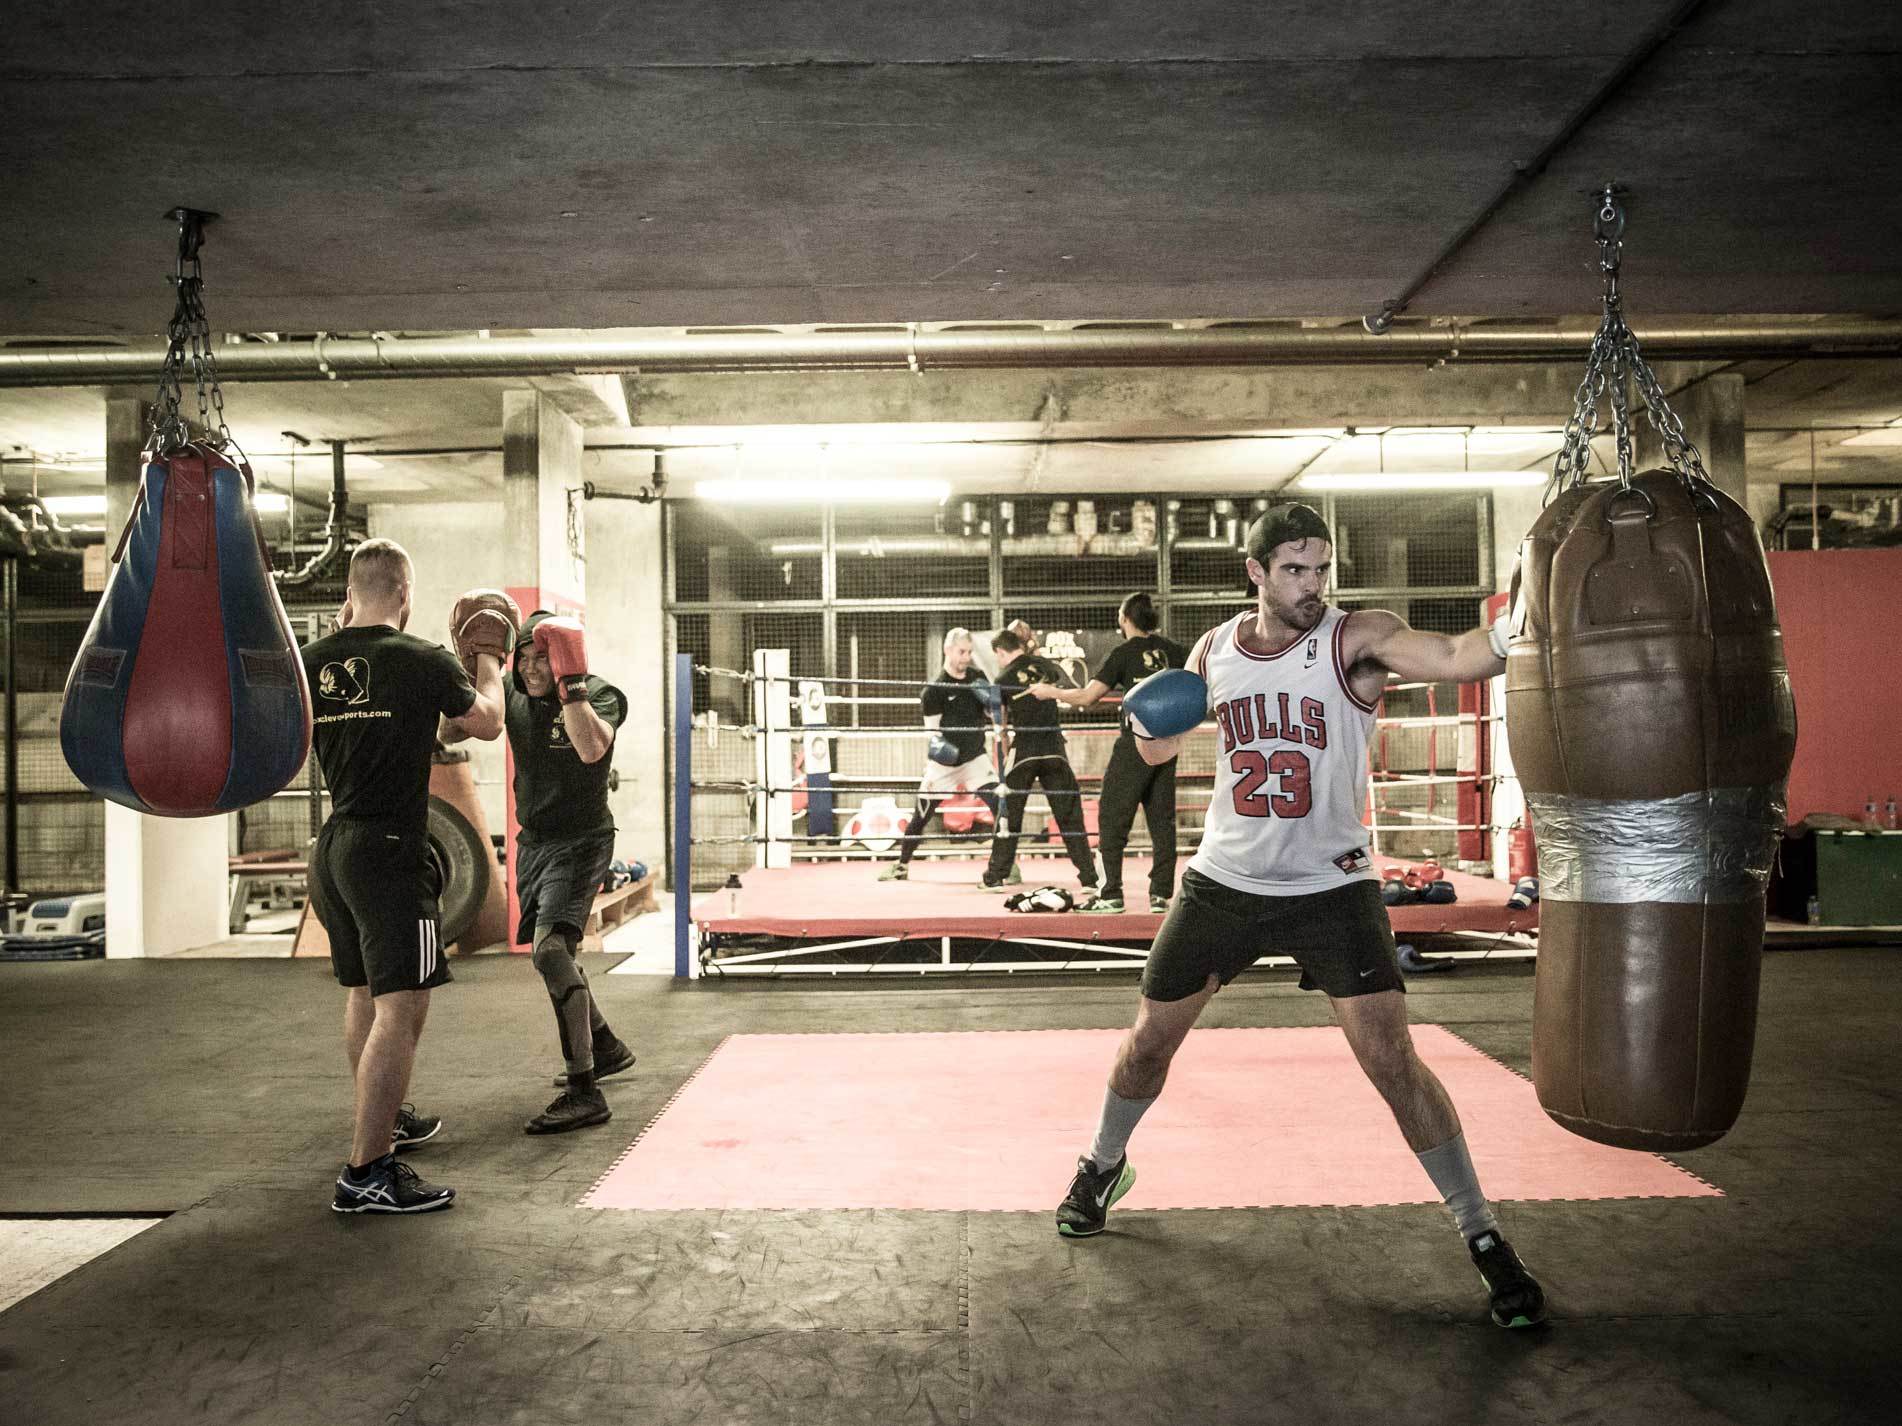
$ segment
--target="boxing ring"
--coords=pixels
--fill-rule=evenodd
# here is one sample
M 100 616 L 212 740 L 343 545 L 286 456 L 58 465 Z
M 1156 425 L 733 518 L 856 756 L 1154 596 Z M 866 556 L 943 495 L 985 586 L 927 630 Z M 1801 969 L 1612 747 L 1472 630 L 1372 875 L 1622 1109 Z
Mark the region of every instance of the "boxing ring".
M 990 812 L 975 798 L 955 799 L 952 818 L 933 818 L 904 881 L 878 878 L 896 858 L 930 734 L 917 715 L 921 680 L 833 679 L 793 675 L 783 650 L 758 650 L 751 670 L 720 669 L 675 655 L 671 742 L 676 976 L 1003 973 L 1139 970 L 1164 917 L 1148 909 L 1149 846 L 1139 817 L 1124 858 L 1125 912 L 1009 911 L 1004 895 L 979 887 L 979 869 L 991 846 Z M 1455 710 L 1441 713 L 1432 686 L 1394 683 L 1386 696 L 1412 710 L 1389 717 L 1384 698 L 1373 738 L 1367 815 L 1376 871 L 1400 873 L 1418 860 L 1402 848 L 1430 836 L 1452 847 L 1437 901 L 1406 900 L 1388 907 L 1397 940 L 1431 938 L 1441 960 L 1529 958 L 1540 908 L 1513 896 L 1512 884 L 1485 874 L 1495 865 L 1493 717 L 1484 687 L 1462 686 Z M 1112 698 L 1082 716 L 1063 719 L 1092 847 L 1097 847 L 1096 800 L 1108 751 L 1118 733 Z M 1017 860 L 1024 892 L 1050 884 L 1085 899 L 1040 793 L 1030 798 Z M 1213 779 L 1218 732 L 1206 723 L 1186 746 L 1178 768 L 1178 875 L 1196 846 Z M 721 717 L 715 701 L 744 708 L 739 720 Z M 1266 956 L 1257 965 L 1292 966 L 1290 957 Z M 1041 804 L 1044 834 L 1032 826 Z

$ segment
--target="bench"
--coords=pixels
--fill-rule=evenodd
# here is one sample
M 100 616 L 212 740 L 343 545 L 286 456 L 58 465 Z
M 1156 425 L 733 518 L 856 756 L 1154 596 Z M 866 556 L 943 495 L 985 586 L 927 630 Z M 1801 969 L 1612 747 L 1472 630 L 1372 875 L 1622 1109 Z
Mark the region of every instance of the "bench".
M 308 865 L 302 860 L 284 860 L 285 853 L 242 853 L 228 859 L 228 869 L 230 898 L 227 924 L 230 935 L 241 935 L 248 920 L 248 907 L 252 880 L 298 881 L 307 877 Z
M 631 916 L 659 910 L 656 895 L 656 874 L 651 872 L 643 878 L 612 890 L 597 893 L 583 931 L 583 950 L 596 951 L 601 950 L 601 939 L 610 929 L 623 923 Z

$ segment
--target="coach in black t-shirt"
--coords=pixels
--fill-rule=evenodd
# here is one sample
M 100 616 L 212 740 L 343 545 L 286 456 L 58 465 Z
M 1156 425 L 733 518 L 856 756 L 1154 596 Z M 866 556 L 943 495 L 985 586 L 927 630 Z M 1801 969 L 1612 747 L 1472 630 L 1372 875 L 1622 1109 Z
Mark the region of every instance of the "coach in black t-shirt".
M 525 622 L 516 643 L 513 674 L 508 682 L 506 724 L 515 765 L 513 786 L 518 830 L 515 874 L 520 916 L 514 939 L 533 945 L 532 959 L 553 1005 L 565 1067 L 558 1097 L 524 1126 L 530 1135 L 564 1132 L 606 1122 L 612 1113 L 596 1080 L 630 1068 L 636 1057 L 610 1028 L 593 997 L 577 958 L 584 927 L 613 858 L 615 826 L 607 801 L 613 742 L 628 710 L 622 691 L 587 671 L 585 632 L 578 619 L 537 610 Z
M 428 1185 L 394 1158 L 393 1149 L 431 1138 L 442 1124 L 403 1108 L 431 990 L 451 979 L 438 939 L 440 882 L 427 846 L 428 773 L 442 718 L 460 735 L 494 740 L 503 725 L 499 658 L 476 656 L 474 681 L 449 650 L 402 631 L 410 615 L 411 563 L 400 545 L 378 538 L 362 543 L 352 556 L 339 630 L 302 650 L 313 701 L 315 751 L 333 803 L 309 862 L 311 904 L 329 936 L 335 977 L 349 990 L 344 1031 L 355 1084 L 354 1142 L 332 1204 L 338 1212 L 417 1212 L 450 1207 L 455 1190 Z M 504 617 L 495 613 L 497 647 L 505 646 Z
M 1125 717 L 1105 773 L 1099 803 L 1099 830 L 1104 879 L 1101 894 L 1080 910 L 1113 913 L 1125 910 L 1121 877 L 1123 857 L 1138 806 L 1142 808 L 1153 848 L 1149 910 L 1163 912 L 1174 890 L 1176 865 L 1176 814 L 1175 759 L 1153 766 L 1143 762 Z M 1149 595 L 1139 592 L 1127 596 L 1119 609 L 1118 625 L 1126 640 L 1110 653 L 1083 689 L 1071 689 L 1043 683 L 1029 690 L 1033 697 L 1077 708 L 1090 708 L 1111 692 L 1120 694 L 1154 672 L 1186 666 L 1186 649 L 1158 633 L 1159 619 Z
M 1033 686 L 1068 681 L 1060 667 L 1042 655 L 1029 652 L 1021 635 L 1008 629 L 994 635 L 991 642 L 999 661 L 997 685 L 1002 698 L 1009 743 L 1010 765 L 1004 779 L 1004 809 L 981 884 L 988 890 L 1003 889 L 1014 867 L 1017 844 L 1030 787 L 1040 785 L 1063 837 L 1065 848 L 1086 891 L 1096 891 L 1097 872 L 1085 829 L 1080 791 L 1068 758 L 1057 710 L 1052 702 L 1031 696 Z

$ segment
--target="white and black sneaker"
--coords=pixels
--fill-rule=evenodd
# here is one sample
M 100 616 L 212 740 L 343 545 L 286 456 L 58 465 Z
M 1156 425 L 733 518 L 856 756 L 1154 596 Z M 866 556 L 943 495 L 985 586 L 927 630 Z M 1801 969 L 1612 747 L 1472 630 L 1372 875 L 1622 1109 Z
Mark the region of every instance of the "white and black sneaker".
M 1098 894 L 1091 897 L 1076 908 L 1080 912 L 1092 914 L 1121 914 L 1126 909 L 1121 895 L 1111 894 Z
M 1171 902 L 1169 897 L 1161 896 L 1152 894 L 1149 899 L 1149 909 L 1152 914 L 1166 914 L 1170 907 Z
M 398 1112 L 392 1139 L 392 1150 L 399 1150 L 413 1147 L 434 1138 L 443 1128 L 441 1117 L 418 1115 L 413 1104 L 405 1103 Z
M 1098 1172 L 1088 1155 L 1079 1159 L 1077 1172 L 1068 1192 L 1057 1212 L 1057 1224 L 1060 1235 L 1071 1237 L 1088 1237 L 1101 1233 L 1105 1228 L 1108 1209 L 1127 1193 L 1136 1176 L 1125 1155 L 1109 1168 Z
M 362 1178 L 354 1178 L 347 1167 L 338 1177 L 332 1207 L 337 1213 L 380 1213 L 399 1214 L 418 1213 L 450 1208 L 455 1201 L 455 1189 L 426 1184 L 409 1165 L 395 1159 L 393 1152 L 370 1166 Z

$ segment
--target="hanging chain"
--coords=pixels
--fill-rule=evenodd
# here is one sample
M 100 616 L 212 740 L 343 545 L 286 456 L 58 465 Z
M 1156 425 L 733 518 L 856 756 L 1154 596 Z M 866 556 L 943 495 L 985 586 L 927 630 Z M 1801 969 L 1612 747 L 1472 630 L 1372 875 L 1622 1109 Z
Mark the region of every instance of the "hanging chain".
M 1667 461 L 1691 489 L 1710 484 L 1700 451 L 1687 437 L 1680 419 L 1673 411 L 1623 314 L 1620 276 L 1625 215 L 1619 186 L 1609 183 L 1597 194 L 1594 228 L 1603 287 L 1603 316 L 1588 353 L 1586 372 L 1577 389 L 1548 488 L 1548 496 L 1588 479 L 1600 399 L 1608 400 L 1616 446 L 1617 479 L 1629 489 L 1635 465 L 1628 388 L 1636 385 L 1645 415 L 1662 442 Z
M 177 267 L 171 280 L 177 290 L 177 302 L 168 329 L 168 345 L 152 413 L 147 443 L 156 455 L 170 454 L 193 439 L 192 423 L 185 412 L 182 385 L 185 365 L 189 362 L 197 409 L 197 428 L 202 438 L 221 451 L 235 450 L 244 458 L 226 422 L 221 384 L 216 371 L 215 354 L 203 297 L 202 248 L 205 225 L 218 215 L 182 207 L 165 215 L 179 223 Z

